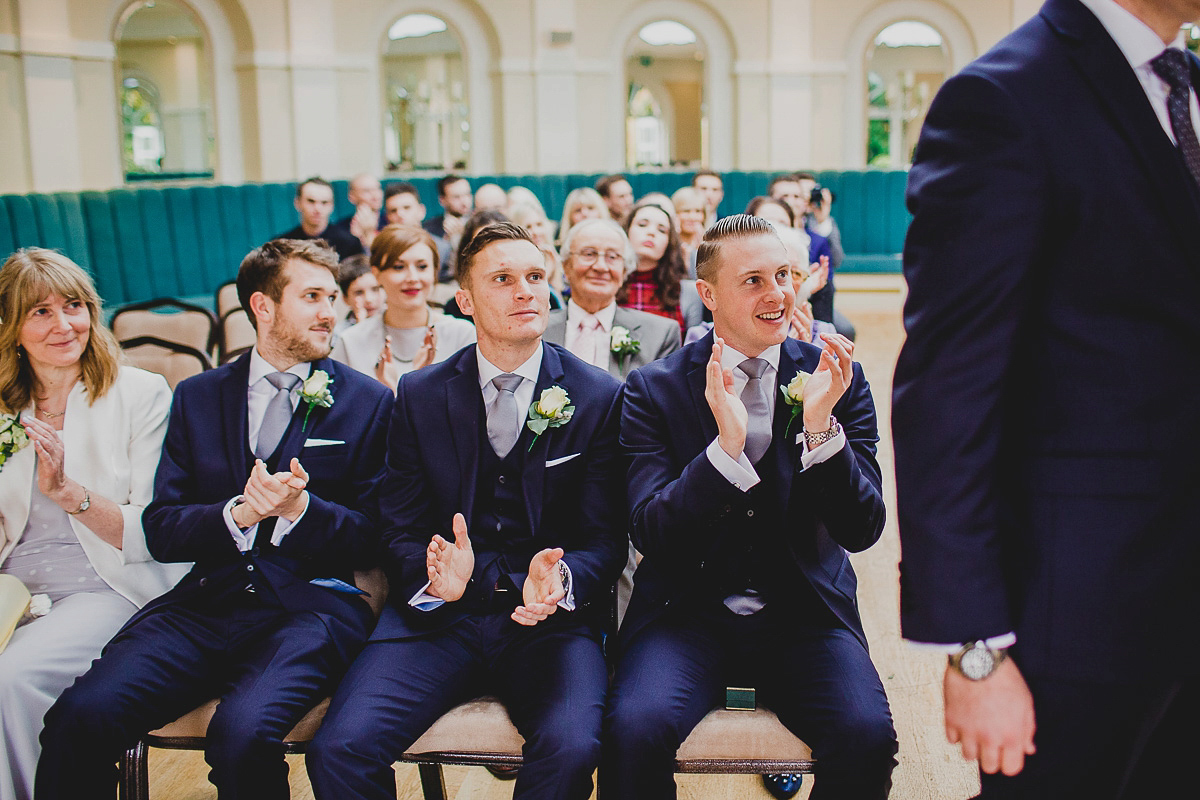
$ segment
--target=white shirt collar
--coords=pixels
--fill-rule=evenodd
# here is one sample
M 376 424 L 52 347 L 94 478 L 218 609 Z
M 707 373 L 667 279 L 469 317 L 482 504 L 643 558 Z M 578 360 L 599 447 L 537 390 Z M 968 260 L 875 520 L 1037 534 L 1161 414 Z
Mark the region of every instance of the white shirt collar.
M 723 370 L 734 371 L 745 359 L 750 358 L 727 344 L 722 349 L 721 365 Z M 781 344 L 775 344 L 763 351 L 758 357 L 767 361 L 771 369 L 778 373 L 778 366 L 781 354 Z M 734 373 L 735 377 L 739 374 L 740 370 Z
M 576 303 L 574 299 L 569 299 L 567 306 L 567 325 L 578 325 L 580 321 L 590 316 L 598 320 L 605 332 L 610 332 L 613 326 L 617 306 L 615 299 L 607 306 L 594 314 L 589 313 Z
M 249 369 L 248 387 L 253 387 L 267 375 L 279 371 L 262 357 L 256 346 L 251 351 Z M 298 377 L 302 381 L 307 380 L 312 370 L 312 362 L 299 362 L 285 371 Z
M 1158 34 L 1139 18 L 1112 0 L 1080 0 L 1095 15 L 1135 70 L 1145 65 L 1164 51 L 1165 46 Z M 1179 48 L 1184 48 L 1184 37 L 1181 29 L 1171 46 Z
M 531 381 L 535 386 L 538 379 L 543 355 L 544 344 L 541 344 L 536 350 L 533 355 L 511 373 Z M 487 386 L 493 378 L 506 372 L 490 362 L 483 356 L 481 351 L 476 346 L 477 364 L 481 389 Z

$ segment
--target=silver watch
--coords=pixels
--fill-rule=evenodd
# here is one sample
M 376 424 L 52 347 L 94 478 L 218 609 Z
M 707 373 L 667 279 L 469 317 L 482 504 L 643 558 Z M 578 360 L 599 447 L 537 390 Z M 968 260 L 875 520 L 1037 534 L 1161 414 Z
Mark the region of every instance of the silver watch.
M 965 645 L 956 652 L 949 656 L 949 665 L 970 681 L 980 681 L 990 676 L 1007 657 L 1007 648 L 989 648 L 984 641 L 977 641 Z
M 822 432 L 814 433 L 804 430 L 804 435 L 808 450 L 810 451 L 821 445 L 833 439 L 843 431 L 835 416 L 830 415 L 830 426 L 828 430 Z

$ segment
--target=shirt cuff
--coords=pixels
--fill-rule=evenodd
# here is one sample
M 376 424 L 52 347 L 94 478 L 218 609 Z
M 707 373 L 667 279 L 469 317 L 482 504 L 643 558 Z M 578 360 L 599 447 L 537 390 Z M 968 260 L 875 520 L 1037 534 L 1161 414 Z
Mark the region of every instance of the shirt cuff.
M 558 602 L 557 606 L 567 611 L 574 611 L 576 606 L 573 594 L 573 576 L 569 565 L 565 561 L 560 559 L 560 562 L 565 566 L 567 573 L 567 583 L 563 599 Z
M 445 604 L 444 600 L 427 593 L 427 590 L 431 584 L 428 580 L 413 596 L 408 603 L 411 607 L 421 611 L 431 611 Z
M 835 437 L 819 445 L 814 449 L 810 451 L 808 447 L 807 440 L 803 431 L 796 436 L 796 442 L 802 446 L 801 461 L 801 469 L 805 470 L 816 464 L 821 463 L 829 459 L 844 447 L 847 441 L 844 431 L 839 432 Z
M 304 495 L 305 501 L 305 505 L 300 514 L 295 520 L 289 521 L 281 516 L 277 518 L 275 527 L 271 537 L 271 544 L 275 546 L 279 546 L 286 535 L 302 520 L 308 509 L 310 496 L 306 491 Z
M 228 529 L 240 552 L 246 552 L 253 548 L 258 525 L 257 523 L 244 530 L 239 527 L 232 517 L 232 508 L 237 504 L 244 501 L 244 497 L 240 494 L 227 502 L 223 509 L 223 518 Z
M 736 488 L 744 492 L 748 491 L 760 482 L 760 479 L 744 451 L 736 461 L 729 456 L 721 447 L 718 439 L 714 439 L 705 451 L 708 459 L 715 469 L 731 484 Z
M 910 641 L 911 645 L 917 648 L 942 652 L 949 655 L 957 652 L 968 643 L 937 643 Z M 987 647 L 993 649 L 1004 649 L 1013 646 L 1016 642 L 1016 636 L 1014 632 L 1010 632 L 983 640 Z

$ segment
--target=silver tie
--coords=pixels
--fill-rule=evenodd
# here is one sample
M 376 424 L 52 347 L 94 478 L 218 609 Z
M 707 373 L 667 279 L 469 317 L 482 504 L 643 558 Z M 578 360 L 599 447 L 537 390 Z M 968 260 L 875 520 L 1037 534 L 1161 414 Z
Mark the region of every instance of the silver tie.
M 766 360 L 759 358 L 747 358 L 737 367 L 749 377 L 741 395 L 741 399 L 748 413 L 748 424 L 746 441 L 744 451 L 751 463 L 756 463 L 769 447 L 772 436 L 772 421 L 769 400 L 767 396 L 768 387 L 763 383 L 762 378 L 769 365 Z
M 491 382 L 498 391 L 487 410 L 487 429 L 489 442 L 498 456 L 503 459 L 515 444 L 520 435 L 521 427 L 514 391 L 520 386 L 523 379 L 520 375 L 506 373 L 494 377 Z
M 291 392 L 300 382 L 300 378 L 292 373 L 276 372 L 266 375 L 266 379 L 278 390 L 275 395 L 269 402 L 264 415 L 254 451 L 256 457 L 265 460 L 274 452 L 290 423 L 293 412 L 291 400 Z

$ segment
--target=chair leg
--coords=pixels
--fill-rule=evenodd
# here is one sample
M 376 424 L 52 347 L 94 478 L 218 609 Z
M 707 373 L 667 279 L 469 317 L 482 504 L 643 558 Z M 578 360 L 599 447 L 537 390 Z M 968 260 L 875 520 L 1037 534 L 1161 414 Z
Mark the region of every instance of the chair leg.
M 127 749 L 121 758 L 120 769 L 119 793 L 121 800 L 149 800 L 148 781 L 148 748 L 144 741 L 140 740 L 135 744 Z
M 418 767 L 424 800 L 447 800 L 446 790 L 442 768 L 440 764 L 428 763 L 419 763 Z

